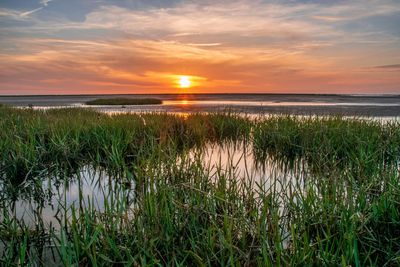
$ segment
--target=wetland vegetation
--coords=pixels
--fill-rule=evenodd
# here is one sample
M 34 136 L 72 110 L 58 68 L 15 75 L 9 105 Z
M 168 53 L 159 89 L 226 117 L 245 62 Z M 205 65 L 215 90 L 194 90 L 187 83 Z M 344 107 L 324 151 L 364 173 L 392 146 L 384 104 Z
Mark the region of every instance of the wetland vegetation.
M 27 265 L 39 266 L 53 263 L 68 266 L 282 266 L 292 265 L 365 266 L 394 266 L 400 264 L 400 124 L 393 121 L 384 122 L 340 117 L 299 117 L 287 115 L 253 118 L 231 113 L 177 115 L 164 113 L 120 114 L 110 116 L 90 109 L 74 108 L 51 109 L 44 111 L 0 106 L 0 264 L 4 266 Z M 203 159 L 204 153 L 216 147 L 227 148 L 228 153 L 246 150 L 241 157 L 247 157 L 255 163 L 239 166 L 234 160 L 223 163 L 222 156 L 213 164 L 206 164 Z M 261 177 L 250 175 L 255 167 L 262 173 L 267 168 L 274 170 Z M 99 197 L 95 198 L 84 188 L 88 185 L 96 189 Z M 74 201 L 68 201 L 67 194 L 76 194 Z M 49 218 L 47 212 L 49 206 L 53 212 Z M 21 212 L 21 206 L 30 210 Z

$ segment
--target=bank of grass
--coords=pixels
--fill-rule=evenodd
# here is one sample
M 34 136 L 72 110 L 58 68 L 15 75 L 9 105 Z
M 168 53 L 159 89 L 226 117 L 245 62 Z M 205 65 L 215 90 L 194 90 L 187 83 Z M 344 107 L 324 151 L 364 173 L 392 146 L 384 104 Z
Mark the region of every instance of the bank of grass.
M 261 160 L 267 157 L 271 156 L 288 163 L 292 163 L 300 159 L 306 161 L 313 170 L 326 174 L 339 168 L 348 170 L 359 179 L 367 179 L 381 171 L 386 167 L 398 164 L 400 153 L 400 129 L 398 121 L 383 122 L 364 119 L 347 119 L 340 116 L 328 117 L 319 117 L 275 116 L 258 122 L 253 130 L 254 149 L 257 156 Z
M 163 148 L 167 156 L 176 149 L 188 149 L 194 146 L 200 146 L 206 142 L 213 140 L 235 140 L 249 137 L 251 124 L 249 120 L 232 113 L 203 115 L 195 114 L 186 118 L 176 115 L 161 113 L 149 113 L 140 115 L 124 114 L 111 116 L 88 109 L 68 108 L 40 111 L 29 109 L 16 109 L 5 107 L 0 109 L 0 125 L 1 170 L 11 180 L 22 180 L 29 176 L 33 177 L 53 167 L 64 166 L 79 166 L 90 164 L 104 166 L 114 170 L 124 168 L 137 159 L 152 154 L 159 145 Z
M 162 100 L 154 98 L 134 98 L 136 99 L 128 98 L 103 98 L 99 99 L 91 100 L 84 103 L 87 105 L 147 105 L 162 104 Z
M 108 115 L 85 109 L 64 109 L 44 111 L 21 110 L 4 107 L 0 109 L 1 193 L 1 210 L 0 239 L 6 246 L 0 258 L 3 265 L 40 263 L 41 254 L 49 239 L 54 252 L 64 265 L 119 266 L 285 266 L 320 265 L 335 266 L 400 265 L 400 197 L 399 156 L 400 124 L 344 119 L 340 117 L 304 118 L 280 116 L 252 121 L 234 114 L 195 114 L 187 117 L 158 113 L 138 115 Z M 83 197 L 81 190 L 79 202 L 72 206 L 61 206 L 57 213 L 61 231 L 53 231 L 40 224 L 40 209 L 35 213 L 37 223 L 34 229 L 23 224 L 8 211 L 13 198 L 23 195 L 40 197 L 44 192 L 42 185 L 47 172 L 56 172 L 60 184 L 67 188 L 69 179 L 83 166 L 90 166 L 108 171 L 111 179 L 104 191 L 104 211 L 100 212 L 96 209 L 96 200 Z M 202 165 L 201 154 L 188 158 L 188 151 L 196 146 L 200 150 L 208 142 L 224 144 L 231 142 L 244 142 L 244 146 L 252 147 L 259 163 L 271 158 L 278 168 L 293 170 L 293 183 L 287 184 L 278 177 L 272 176 L 267 181 L 245 182 L 237 173 L 234 165 L 213 168 Z M 133 198 L 126 184 L 133 185 Z

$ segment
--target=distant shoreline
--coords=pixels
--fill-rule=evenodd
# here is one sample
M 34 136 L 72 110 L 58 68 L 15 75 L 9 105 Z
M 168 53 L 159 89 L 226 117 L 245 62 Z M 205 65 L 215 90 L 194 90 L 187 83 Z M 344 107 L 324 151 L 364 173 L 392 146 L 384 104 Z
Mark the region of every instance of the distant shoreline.
M 310 94 L 233 94 L 220 93 L 216 94 L 130 94 L 120 95 L 116 94 L 98 95 L 34 95 L 0 96 L 0 103 L 13 106 L 24 107 L 32 106 L 40 108 L 63 107 L 82 107 L 86 102 L 97 99 L 104 99 L 112 97 L 120 97 L 132 99 L 155 98 L 159 99 L 165 103 L 161 105 L 148 105 L 133 107 L 106 106 L 89 107 L 105 112 L 173 112 L 180 113 L 203 112 L 215 112 L 227 110 L 234 112 L 254 114 L 278 114 L 309 115 L 334 115 L 357 116 L 386 117 L 400 117 L 400 95 L 376 95 Z
M 43 94 L 29 95 L 30 94 L 7 95 L 9 94 L 3 95 L 0 94 L 0 97 L 28 97 L 61 96 L 138 96 L 161 95 L 264 95 L 281 96 L 279 95 L 286 96 L 334 96 L 357 97 L 399 97 L 400 99 L 400 94 L 327 94 L 305 93 L 151 93 L 147 94 L 141 93 L 133 93 L 131 94 Z

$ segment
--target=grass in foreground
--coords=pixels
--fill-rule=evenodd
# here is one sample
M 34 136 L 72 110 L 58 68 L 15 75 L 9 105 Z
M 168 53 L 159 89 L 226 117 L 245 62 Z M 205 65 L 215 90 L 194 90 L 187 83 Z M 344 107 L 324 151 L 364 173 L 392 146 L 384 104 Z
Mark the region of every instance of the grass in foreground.
M 2 187 L 0 194 L 0 240 L 6 248 L 0 254 L 0 263 L 5 266 L 20 264 L 39 265 L 43 249 L 52 246 L 56 255 L 64 265 L 119 266 L 304 266 L 395 266 L 400 264 L 400 186 L 399 163 L 400 127 L 398 123 L 363 122 L 358 120 L 346 120 L 339 117 L 299 119 L 285 116 L 253 121 L 231 114 L 192 115 L 187 118 L 164 114 L 124 115 L 111 116 L 86 109 L 66 109 L 41 111 L 0 108 L 0 146 L 1 156 L 0 179 Z M 23 224 L 8 207 L 23 195 L 40 199 L 48 192 L 42 188 L 46 178 L 67 190 L 69 182 L 81 184 L 81 177 L 74 175 L 82 166 L 91 166 L 109 171 L 108 186 L 104 187 L 104 210 L 99 211 L 96 207 L 97 200 L 83 197 L 80 190 L 79 201 L 71 206 L 60 206 L 56 216 L 62 230 L 54 231 L 43 225 L 40 203 L 35 213 L 37 223 L 33 228 Z M 257 183 L 245 183 L 235 170 L 236 166 L 210 168 L 199 161 L 201 153 L 193 158 L 186 157 L 192 147 L 201 147 L 208 142 L 226 143 L 244 141 L 246 146 L 253 146 L 256 158 L 261 161 L 271 158 L 280 166 L 294 169 L 305 161 L 305 170 L 294 174 L 293 183 L 285 184 L 281 178 L 273 176 Z M 48 178 L 47 172 L 58 174 Z
M 139 98 L 135 99 L 127 98 L 110 98 L 108 99 L 97 99 L 85 102 L 86 105 L 145 105 L 162 104 L 162 100 L 153 98 Z

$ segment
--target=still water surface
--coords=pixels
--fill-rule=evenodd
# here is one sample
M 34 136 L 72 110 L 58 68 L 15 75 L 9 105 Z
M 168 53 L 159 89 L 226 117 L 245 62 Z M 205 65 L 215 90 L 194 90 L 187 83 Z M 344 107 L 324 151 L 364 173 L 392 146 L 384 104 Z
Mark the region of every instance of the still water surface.
M 46 227 L 59 228 L 59 220 L 70 219 L 62 216 L 71 216 L 71 208 L 78 209 L 80 205 L 89 205 L 100 213 L 104 211 L 105 205 L 111 201 L 117 199 L 125 203 L 127 210 L 135 206 L 135 183 L 127 183 L 120 177 L 116 178 L 104 171 L 86 166 L 77 173 L 68 178 L 52 177 L 44 180 L 40 188 L 35 187 L 26 194 L 20 194 L 16 201 L 9 201 L 10 213 L 17 219 L 31 226 L 42 222 Z M 256 161 L 253 154 L 252 148 L 240 143 L 236 144 L 228 143 L 224 144 L 208 144 L 203 148 L 190 150 L 185 158 L 191 164 L 200 161 L 212 181 L 216 183 L 222 177 L 235 179 L 239 182 L 258 189 L 279 191 L 284 187 L 291 187 L 296 190 L 304 186 L 305 171 L 301 166 L 297 169 L 287 169 L 276 164 L 273 160 L 269 159 L 262 163 Z M 275 188 L 270 188 L 270 184 L 275 184 Z M 66 215 L 59 210 L 67 211 Z M 2 194 L 7 194 L 4 189 Z M 274 183 L 277 179 L 280 183 Z

